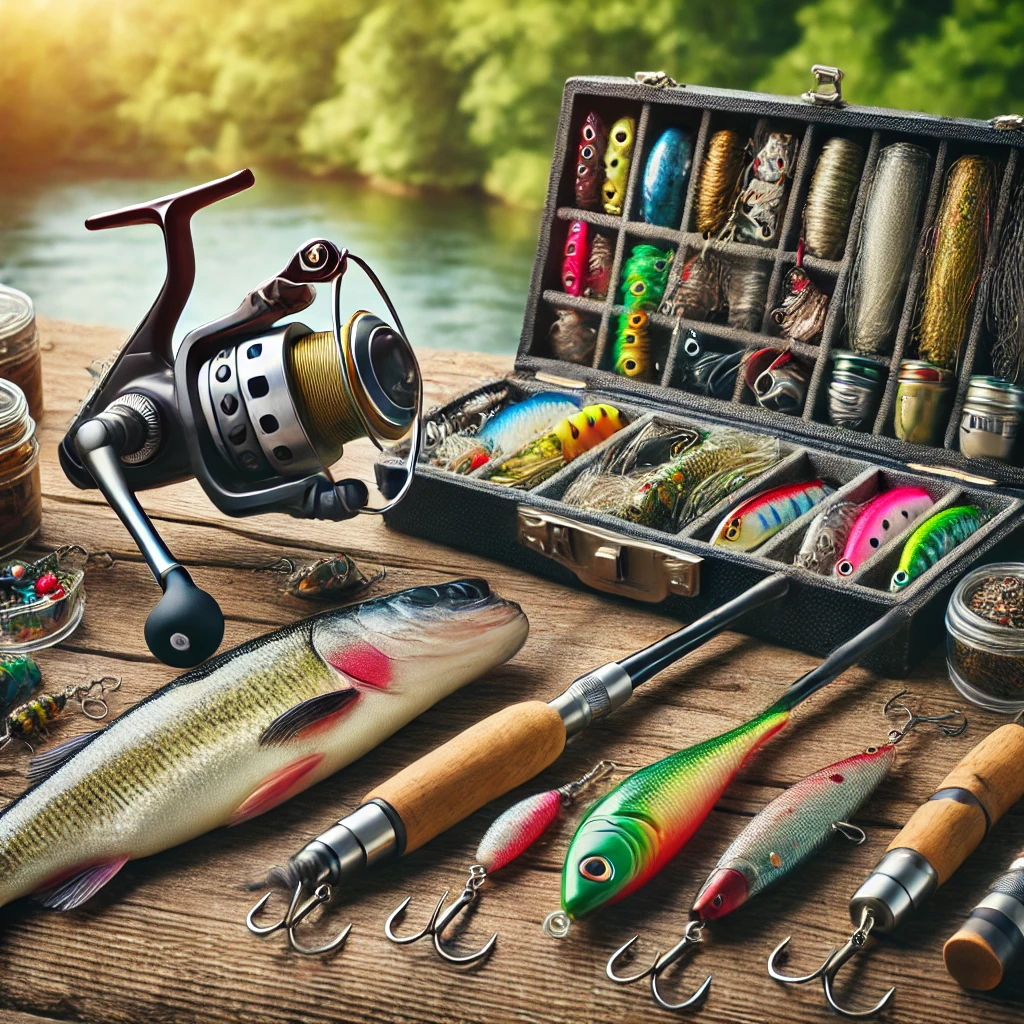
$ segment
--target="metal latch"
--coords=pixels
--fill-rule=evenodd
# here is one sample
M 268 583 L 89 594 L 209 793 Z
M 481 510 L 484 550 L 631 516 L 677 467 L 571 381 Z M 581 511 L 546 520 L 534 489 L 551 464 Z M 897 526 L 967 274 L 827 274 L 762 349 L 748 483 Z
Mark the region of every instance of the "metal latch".
M 633 75 L 638 84 L 658 89 L 674 87 L 679 87 L 679 83 L 663 71 L 638 71 Z
M 815 105 L 837 107 L 845 105 L 842 95 L 841 84 L 844 74 L 838 67 L 827 66 L 815 64 L 810 69 L 816 80 L 816 88 L 803 93 L 801 97 L 804 101 Z
M 601 591 L 653 603 L 662 601 L 671 594 L 692 598 L 699 593 L 701 557 L 653 543 L 627 538 L 610 531 L 579 523 L 529 507 L 520 506 L 518 510 L 518 539 L 522 545 L 567 567 L 585 584 Z
M 989 120 L 989 125 L 994 129 L 1002 131 L 1019 131 L 1024 130 L 1024 116 L 1017 114 L 1006 114 L 994 117 Z

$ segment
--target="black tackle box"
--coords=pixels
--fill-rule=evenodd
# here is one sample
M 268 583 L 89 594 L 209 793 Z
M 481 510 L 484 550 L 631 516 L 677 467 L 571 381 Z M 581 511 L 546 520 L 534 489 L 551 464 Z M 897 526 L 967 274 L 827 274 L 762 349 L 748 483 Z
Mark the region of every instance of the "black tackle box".
M 907 627 L 864 662 L 887 675 L 903 675 L 942 637 L 944 608 L 956 580 L 968 569 L 997 557 L 1021 557 L 1024 510 L 1024 469 L 994 460 L 965 458 L 958 450 L 958 427 L 970 375 L 989 371 L 986 302 L 1000 230 L 1020 170 L 1021 119 L 1001 118 L 994 123 L 845 105 L 819 92 L 792 97 L 679 85 L 662 75 L 637 75 L 636 79 L 588 77 L 570 79 L 565 86 L 551 172 L 515 371 L 507 381 L 514 396 L 555 389 L 581 394 L 583 404 L 605 401 L 624 411 L 631 425 L 527 492 L 498 486 L 475 474 L 461 476 L 421 462 L 406 498 L 385 517 L 396 530 L 488 557 L 566 584 L 588 586 L 690 621 L 775 572 L 786 572 L 792 585 L 786 598 L 745 618 L 743 632 L 821 657 L 897 604 L 907 611 Z M 864 433 L 830 424 L 827 402 L 833 350 L 844 348 L 844 306 L 865 198 L 881 148 L 898 141 L 916 142 L 931 155 L 924 230 L 934 221 L 949 167 L 960 155 L 978 152 L 997 166 L 993 221 L 957 372 L 956 395 L 942 447 L 914 445 L 895 438 L 892 426 L 899 361 L 912 357 L 915 310 L 924 274 L 924 245 L 917 246 L 892 355 L 875 357 L 891 369 L 873 429 Z M 650 314 L 660 380 L 650 384 L 613 373 L 612 344 L 621 312 L 620 272 L 633 246 L 647 242 L 675 250 L 677 260 L 696 253 L 706 240 L 696 231 L 695 194 L 709 138 L 722 127 L 753 139 L 767 130 L 793 133 L 800 142 L 777 244 L 715 243 L 726 256 L 766 261 L 771 271 L 760 331 Z M 990 517 L 976 533 L 898 594 L 887 587 L 912 526 L 877 550 L 851 577 L 821 576 L 792 564 L 804 532 L 821 505 L 750 553 L 729 552 L 708 543 L 715 526 L 730 505 L 771 486 L 820 477 L 837 489 L 825 502 L 868 500 L 876 492 L 911 483 L 926 489 L 936 501 L 931 512 L 960 503 L 978 504 Z M 652 418 L 702 427 L 727 426 L 779 438 L 781 460 L 674 535 L 568 505 L 559 499 L 578 473 Z M 783 340 L 770 314 L 781 302 L 787 273 L 797 262 L 803 208 L 812 173 L 825 141 L 841 135 L 859 143 L 866 155 L 843 256 L 835 262 L 804 257 L 803 266 L 831 298 L 820 344 L 808 345 Z M 731 400 L 706 397 L 682 387 L 683 339 L 690 327 L 721 352 L 787 347 L 814 366 L 802 414 L 790 415 L 760 408 L 740 377 Z M 635 145 L 622 217 L 577 209 L 573 190 L 582 122 L 595 110 L 607 126 L 625 115 L 636 119 Z M 670 125 L 693 134 L 693 162 L 680 229 L 652 226 L 641 219 L 641 178 L 654 140 Z M 605 301 L 567 295 L 560 286 L 567 227 L 574 220 L 583 220 L 615 242 L 611 283 Z M 591 366 L 552 359 L 548 333 L 559 308 L 581 312 L 599 332 Z M 392 462 L 378 464 L 378 480 L 386 489 Z M 427 415 L 437 417 L 465 402 L 465 395 Z

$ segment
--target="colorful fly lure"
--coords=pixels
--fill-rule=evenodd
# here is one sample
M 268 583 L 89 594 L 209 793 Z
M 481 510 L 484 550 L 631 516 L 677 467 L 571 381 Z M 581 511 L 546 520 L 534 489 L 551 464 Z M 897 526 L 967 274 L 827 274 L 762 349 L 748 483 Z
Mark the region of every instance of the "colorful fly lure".
M 574 310 L 561 309 L 555 311 L 556 318 L 549 329 L 548 338 L 554 358 L 571 362 L 581 365 L 589 365 L 592 361 L 596 346 L 597 328 L 587 323 L 582 314 Z
M 648 316 L 642 309 L 621 314 L 613 352 L 615 372 L 620 375 L 645 380 L 653 380 L 656 367 L 651 355 L 651 349 Z
M 561 275 L 563 290 L 569 295 L 580 296 L 585 286 L 588 274 L 589 262 L 589 225 L 583 221 L 571 221 L 568 228 Z
M 2 722 L 4 730 L 0 735 L 0 750 L 4 749 L 13 741 L 17 739 L 34 752 L 31 740 L 49 736 L 48 727 L 63 714 L 69 700 L 76 699 L 83 714 L 92 720 L 97 721 L 104 719 L 109 711 L 104 694 L 120 689 L 121 678 L 105 677 L 86 684 L 71 686 L 52 694 L 42 694 L 16 707 L 6 715 Z M 93 734 L 85 733 L 81 741 L 86 743 Z M 67 751 L 75 740 L 61 745 Z M 98 695 L 92 692 L 98 686 Z M 29 781 L 35 781 L 31 773 Z
M 897 569 L 893 575 L 890 587 L 891 592 L 899 592 L 966 540 L 984 524 L 987 518 L 984 512 L 976 506 L 958 506 L 940 511 L 917 527 L 904 546 Z
M 494 413 L 505 405 L 509 395 L 509 386 L 504 381 L 493 385 L 488 385 L 456 405 L 445 410 L 433 410 L 425 417 L 423 425 L 423 447 L 424 457 L 428 458 L 442 442 L 454 434 L 466 430 L 478 431 Z
M 623 268 L 622 283 L 623 302 L 628 310 L 640 309 L 650 311 L 657 310 L 664 295 L 674 254 L 673 250 L 661 250 L 652 245 L 641 244 L 634 247 Z
M 12 655 L 0 654 L 0 709 L 7 708 L 24 702 L 41 682 L 41 673 L 34 660 L 26 655 Z
M 712 535 L 713 545 L 740 551 L 750 551 L 757 547 L 782 529 L 808 512 L 833 492 L 832 488 L 819 479 L 811 481 L 787 484 L 769 489 L 748 498 L 727 513 Z
M 580 144 L 578 149 L 575 182 L 576 205 L 582 209 L 597 210 L 601 201 L 602 168 L 606 142 L 606 133 L 603 121 L 596 113 L 590 112 L 585 119 L 581 132 Z
M 929 494 L 920 487 L 897 487 L 881 493 L 866 503 L 851 530 L 844 546 L 843 555 L 836 563 L 835 570 L 838 576 L 849 576 L 889 540 L 916 521 L 932 506 L 933 500 Z
M 678 128 L 673 127 L 665 130 L 659 137 L 652 148 L 644 170 L 643 181 L 643 216 L 647 223 L 674 228 L 679 228 L 693 156 L 693 146 L 692 137 Z
M 750 165 L 747 182 L 740 192 L 732 216 L 723 233 L 723 238 L 744 241 L 768 243 L 776 239 L 784 207 L 785 193 L 794 170 L 798 143 L 797 137 L 791 134 L 772 132 L 767 138 Z
M 604 181 L 602 189 L 603 206 L 606 213 L 616 216 L 622 215 L 625 195 L 632 159 L 635 136 L 635 120 L 630 117 L 624 117 L 615 122 L 610 129 L 604 156 Z
M 612 266 L 614 258 L 614 248 L 610 238 L 595 231 L 591 237 L 588 267 L 587 279 L 583 294 L 588 297 L 598 300 L 606 299 L 609 290 Z

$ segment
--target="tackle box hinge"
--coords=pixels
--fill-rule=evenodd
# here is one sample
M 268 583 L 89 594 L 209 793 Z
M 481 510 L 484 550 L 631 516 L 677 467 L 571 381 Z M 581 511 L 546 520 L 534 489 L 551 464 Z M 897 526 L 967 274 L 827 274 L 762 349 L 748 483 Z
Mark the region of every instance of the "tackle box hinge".
M 634 79 L 638 84 L 649 87 L 658 89 L 673 88 L 681 87 L 679 83 L 664 71 L 638 71 L 634 73 Z
M 597 590 L 652 603 L 660 602 L 670 595 L 693 597 L 699 593 L 701 557 L 653 543 L 626 538 L 613 532 L 582 524 L 531 507 L 519 506 L 517 540 L 524 546 L 568 568 L 585 584 Z
M 844 106 L 845 102 L 842 97 L 841 83 L 844 77 L 843 71 L 837 67 L 814 64 L 811 69 L 811 74 L 816 78 L 816 87 L 803 93 L 800 98 L 806 102 L 814 105 L 836 107 Z

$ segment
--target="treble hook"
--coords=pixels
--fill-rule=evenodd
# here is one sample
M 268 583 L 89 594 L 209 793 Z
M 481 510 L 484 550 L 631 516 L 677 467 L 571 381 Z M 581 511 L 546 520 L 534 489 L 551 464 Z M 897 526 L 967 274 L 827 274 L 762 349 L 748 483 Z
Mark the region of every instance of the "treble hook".
M 774 980 L 788 984 L 802 984 L 821 977 L 825 996 L 830 1007 L 839 1015 L 856 1019 L 870 1017 L 880 1012 L 890 1001 L 896 990 L 894 985 L 872 1008 L 861 1010 L 852 1010 L 842 1006 L 836 1001 L 833 990 L 835 977 L 844 965 L 864 948 L 875 924 L 875 919 L 869 907 L 864 907 L 858 926 L 843 946 L 830 952 L 821 966 L 809 975 L 798 977 L 784 975 L 775 968 L 775 960 L 783 955 L 791 936 L 782 941 L 771 954 L 768 961 L 768 973 Z
M 904 703 L 896 704 L 896 710 L 901 710 L 906 714 L 907 720 L 901 728 L 891 730 L 888 737 L 890 743 L 896 744 L 921 724 L 938 724 L 943 734 L 950 737 L 958 736 L 964 732 L 968 725 L 968 719 L 962 712 L 953 711 L 940 715 L 929 716 L 916 714 Z M 883 715 L 888 715 L 895 702 L 910 691 L 903 689 L 886 701 L 883 707 Z M 961 719 L 960 724 L 955 727 L 940 724 L 956 718 Z
M 476 900 L 478 891 L 486 880 L 487 874 L 482 865 L 475 864 L 470 867 L 469 877 L 459 897 L 442 913 L 450 891 L 445 889 L 426 926 L 416 934 L 409 936 L 399 936 L 394 933 L 393 925 L 404 913 L 412 900 L 411 896 L 405 898 L 386 920 L 384 930 L 386 938 L 399 945 L 411 944 L 430 935 L 437 954 L 449 963 L 464 966 L 481 961 L 489 955 L 494 948 L 498 935 L 496 931 L 483 947 L 476 952 L 464 955 L 455 955 L 445 949 L 442 940 L 443 934 L 456 918 Z
M 301 880 L 296 886 L 287 911 L 279 921 L 269 925 L 260 925 L 256 923 L 256 916 L 268 902 L 273 893 L 267 891 L 248 912 L 246 919 L 247 928 L 257 936 L 266 936 L 283 929 L 287 932 L 290 947 L 296 952 L 305 955 L 318 955 L 327 953 L 341 946 L 347 938 L 352 928 L 351 922 L 333 939 L 318 947 L 309 947 L 302 944 L 295 938 L 295 928 L 315 909 L 330 902 L 334 896 L 331 886 L 325 883 L 318 886 L 307 900 L 300 906 L 299 902 L 305 890 L 305 885 Z
M 650 986 L 653 998 L 664 1009 L 677 1011 L 693 1008 L 701 1004 L 707 996 L 712 980 L 710 973 L 701 985 L 691 996 L 679 1003 L 670 1003 L 659 993 L 658 984 L 661 974 L 693 948 L 703 941 L 702 933 L 706 923 L 698 919 L 692 919 L 688 924 L 681 939 L 665 954 L 657 953 L 651 965 L 643 971 L 628 976 L 616 974 L 614 968 L 616 960 L 628 953 L 640 937 L 636 934 L 611 955 L 606 965 L 606 976 L 613 982 L 620 984 L 630 984 L 650 976 Z
M 69 688 L 66 695 L 71 699 L 77 699 L 83 714 L 88 718 L 94 721 L 104 720 L 109 713 L 109 707 L 104 695 L 108 692 L 115 692 L 120 689 L 122 682 L 122 677 L 106 676 L 88 683 Z M 92 689 L 99 686 L 99 695 L 92 695 Z M 90 705 L 99 709 L 96 713 L 89 710 Z

